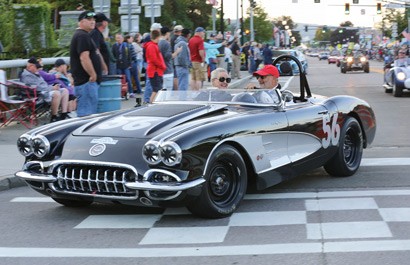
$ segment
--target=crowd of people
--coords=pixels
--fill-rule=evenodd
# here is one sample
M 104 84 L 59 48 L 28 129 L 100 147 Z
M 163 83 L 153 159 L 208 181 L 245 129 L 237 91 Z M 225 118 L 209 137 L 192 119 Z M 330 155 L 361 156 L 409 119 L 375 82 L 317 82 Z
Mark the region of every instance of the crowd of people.
M 237 36 L 232 36 L 226 40 L 222 34 L 206 34 L 206 30 L 202 27 L 197 27 L 193 31 L 178 24 L 171 29 L 158 23 L 152 23 L 149 33 L 126 35 L 119 33 L 115 34 L 115 43 L 111 43 L 109 38 L 104 38 L 104 34 L 111 20 L 102 13 L 84 10 L 78 17 L 78 27 L 74 33 L 70 45 L 70 72 L 67 64 L 61 59 L 56 60 L 54 68 L 47 72 L 43 68 L 38 58 L 30 58 L 26 68 L 21 76 L 21 81 L 27 84 L 36 86 L 39 93 L 51 106 L 51 122 L 70 118 L 74 112 L 76 117 L 81 117 L 97 113 L 98 97 L 98 89 L 104 75 L 125 75 L 129 97 L 134 98 L 141 93 L 143 103 L 152 103 L 160 89 L 173 90 L 199 90 L 207 80 L 216 86 L 226 87 L 233 78 L 241 79 L 242 55 L 245 54 L 245 67 L 251 73 L 256 72 L 260 63 L 269 64 L 272 56 L 269 47 L 260 45 L 255 42 L 246 43 L 242 46 Z M 144 92 L 141 85 L 142 71 L 145 71 L 145 87 Z M 214 77 L 220 74 L 229 76 Z

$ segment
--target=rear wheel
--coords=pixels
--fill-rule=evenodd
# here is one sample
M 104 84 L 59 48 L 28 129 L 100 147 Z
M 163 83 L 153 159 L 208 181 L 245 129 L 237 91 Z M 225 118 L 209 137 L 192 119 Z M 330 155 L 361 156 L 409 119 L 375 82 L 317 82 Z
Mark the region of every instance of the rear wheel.
M 359 123 L 355 118 L 349 117 L 346 121 L 342 128 L 337 153 L 326 163 L 324 167 L 327 172 L 331 175 L 336 176 L 340 176 L 344 177 L 353 175 L 358 169 L 360 165 L 362 156 L 363 148 L 363 137 L 361 128 Z
M 394 97 L 402 97 L 403 91 L 403 87 L 399 84 L 397 84 L 395 77 L 393 77 L 393 81 L 392 92 Z
M 193 201 L 187 207 L 192 213 L 201 217 L 210 218 L 222 218 L 230 216 L 237 208 L 245 195 L 247 187 L 247 173 L 245 163 L 238 150 L 228 145 L 222 145 L 216 149 L 209 161 L 209 166 L 205 175 L 206 181 L 203 185 L 201 194 Z
M 51 198 L 58 203 L 63 205 L 67 207 L 84 207 L 89 205 L 92 204 L 92 201 L 78 200 L 73 200 L 57 198 Z

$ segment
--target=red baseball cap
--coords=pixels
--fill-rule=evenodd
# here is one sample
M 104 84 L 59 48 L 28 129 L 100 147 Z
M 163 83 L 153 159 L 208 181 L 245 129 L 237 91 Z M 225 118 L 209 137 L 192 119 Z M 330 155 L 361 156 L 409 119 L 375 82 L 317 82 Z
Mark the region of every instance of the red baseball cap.
M 279 73 L 278 68 L 272 65 L 266 65 L 261 69 L 253 73 L 253 76 L 264 76 L 271 75 L 277 78 L 279 78 Z

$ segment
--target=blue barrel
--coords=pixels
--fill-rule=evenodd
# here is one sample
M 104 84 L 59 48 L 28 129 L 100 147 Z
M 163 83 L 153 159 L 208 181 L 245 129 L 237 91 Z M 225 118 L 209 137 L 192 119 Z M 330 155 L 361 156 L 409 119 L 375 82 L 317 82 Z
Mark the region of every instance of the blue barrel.
M 97 111 L 99 113 L 117 110 L 121 110 L 121 75 L 108 75 L 103 77 L 102 81 L 99 89 L 98 104 Z

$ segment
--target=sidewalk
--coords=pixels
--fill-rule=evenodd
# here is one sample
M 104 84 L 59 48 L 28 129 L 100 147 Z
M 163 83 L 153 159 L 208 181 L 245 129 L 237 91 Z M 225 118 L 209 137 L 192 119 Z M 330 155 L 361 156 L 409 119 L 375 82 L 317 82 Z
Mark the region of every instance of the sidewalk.
M 26 185 L 23 181 L 13 175 L 16 171 L 20 170 L 24 162 L 24 157 L 18 152 L 16 144 L 18 138 L 23 134 L 29 130 L 22 125 L 14 122 L 6 127 L 0 128 L 0 191 Z M 251 76 L 246 71 L 242 71 L 242 79 L 234 79 L 228 88 L 244 88 L 248 83 Z M 136 104 L 135 99 L 121 100 L 121 109 L 133 108 Z M 48 118 L 40 118 L 39 125 L 47 124 Z M 209 82 L 204 82 L 204 88 L 212 86 Z

